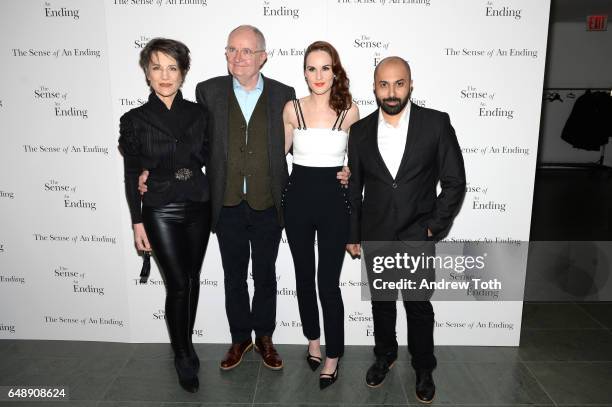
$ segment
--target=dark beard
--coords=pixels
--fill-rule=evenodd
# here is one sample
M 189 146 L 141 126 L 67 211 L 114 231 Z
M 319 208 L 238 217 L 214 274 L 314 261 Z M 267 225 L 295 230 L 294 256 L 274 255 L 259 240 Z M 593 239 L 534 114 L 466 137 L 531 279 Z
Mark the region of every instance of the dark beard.
M 390 115 L 396 115 L 400 113 L 404 109 L 408 102 L 410 98 L 410 94 L 408 94 L 405 99 L 395 98 L 397 97 L 382 99 L 376 98 L 377 103 L 380 108 L 386 113 Z M 386 104 L 389 102 L 399 102 L 397 105 L 393 106 Z

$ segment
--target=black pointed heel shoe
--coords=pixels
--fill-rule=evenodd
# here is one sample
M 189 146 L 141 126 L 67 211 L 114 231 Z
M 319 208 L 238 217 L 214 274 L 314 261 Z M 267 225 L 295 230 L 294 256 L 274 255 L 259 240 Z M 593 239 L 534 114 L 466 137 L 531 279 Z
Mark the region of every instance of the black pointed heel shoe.
M 193 393 L 197 392 L 199 388 L 199 380 L 197 374 L 197 370 L 193 364 L 192 360 L 188 357 L 175 357 L 175 368 L 177 372 L 179 383 L 184 390 L 188 392 Z
M 338 363 L 335 370 L 332 374 L 320 374 L 320 381 L 319 379 L 320 389 L 322 390 L 330 386 L 334 383 L 335 383 L 339 375 L 339 361 Z
M 307 353 L 306 360 L 308 364 L 312 371 L 316 371 L 322 363 L 322 359 L 323 358 L 312 355 L 307 351 Z

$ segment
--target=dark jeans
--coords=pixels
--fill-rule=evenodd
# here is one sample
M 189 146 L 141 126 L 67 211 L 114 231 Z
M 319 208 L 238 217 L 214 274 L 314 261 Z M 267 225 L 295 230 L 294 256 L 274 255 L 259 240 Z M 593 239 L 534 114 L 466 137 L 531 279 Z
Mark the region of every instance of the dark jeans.
M 241 343 L 251 338 L 251 332 L 255 331 L 256 337 L 272 336 L 276 321 L 276 304 L 277 286 L 275 266 L 281 236 L 281 232 L 275 207 L 260 211 L 250 208 L 246 201 L 242 201 L 240 205 L 222 208 L 216 230 L 224 271 L 225 299 L 226 311 L 233 343 Z M 252 275 L 255 289 L 251 305 L 250 303 L 247 282 L 249 259 L 252 258 Z
M 169 203 L 160 207 L 143 206 L 143 223 L 155 257 L 160 267 L 160 271 L 165 282 L 167 291 L 165 309 L 166 320 L 174 352 L 179 355 L 185 355 L 191 345 L 191 339 L 196 316 L 200 285 L 200 271 L 210 235 L 210 224 L 211 218 L 209 202 L 201 203 L 189 202 Z
M 349 230 L 349 211 L 346 194 L 336 178 L 336 174 L 341 168 L 328 168 L 306 167 L 294 164 L 290 181 L 285 191 L 284 204 L 286 232 L 294 263 L 298 304 L 304 335 L 311 340 L 318 339 L 320 335 L 319 311 L 317 301 L 317 287 L 322 309 L 326 348 L 326 355 L 331 358 L 342 357 L 344 350 L 344 310 L 339 281 L 344 259 Z M 315 231 L 317 237 L 318 267 L 315 266 Z

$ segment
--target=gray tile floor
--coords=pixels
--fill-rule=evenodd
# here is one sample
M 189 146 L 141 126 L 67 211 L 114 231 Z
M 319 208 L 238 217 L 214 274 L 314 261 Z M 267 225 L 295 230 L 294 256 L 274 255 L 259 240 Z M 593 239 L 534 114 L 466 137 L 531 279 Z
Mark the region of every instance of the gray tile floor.
M 278 372 L 268 370 L 262 364 L 257 354 L 249 353 L 241 365 L 234 370 L 225 373 L 217 367 L 227 345 L 196 345 L 202 364 L 200 373 L 201 389 L 197 394 L 186 393 L 178 386 L 173 367 L 171 350 L 167 344 L 129 344 L 57 341 L 0 341 L 0 386 L 29 385 L 64 385 L 70 388 L 70 402 L 0 402 L 0 407 L 59 406 L 86 407 L 105 407 L 286 406 L 383 405 L 387 406 L 418 405 L 414 392 L 414 373 L 409 364 L 405 347 L 401 348 L 399 360 L 382 386 L 372 390 L 364 384 L 364 375 L 372 360 L 371 347 L 349 347 L 342 359 L 339 382 L 322 392 L 318 388 L 318 375 L 310 371 L 303 359 L 304 346 L 279 345 L 278 349 L 285 361 L 285 368 Z M 434 375 L 438 389 L 434 405 L 457 406 L 612 406 L 612 303 L 574 304 L 538 304 L 525 304 L 520 348 L 498 347 L 438 347 L 436 353 L 439 363 Z

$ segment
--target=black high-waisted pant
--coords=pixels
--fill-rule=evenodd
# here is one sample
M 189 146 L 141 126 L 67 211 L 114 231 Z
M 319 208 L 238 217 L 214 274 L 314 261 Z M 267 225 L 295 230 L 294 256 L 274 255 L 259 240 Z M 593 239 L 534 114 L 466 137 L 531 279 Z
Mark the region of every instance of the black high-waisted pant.
M 304 335 L 311 340 L 318 339 L 320 335 L 319 314 L 317 301 L 316 284 L 322 308 L 327 357 L 342 357 L 344 350 L 344 311 L 339 282 L 349 230 L 349 206 L 345 190 L 336 178 L 336 174 L 343 167 L 307 167 L 294 164 L 292 173 L 283 198 L 286 232 L 294 263 L 298 304 Z M 316 245 L 318 249 L 318 268 L 315 267 L 315 231 L 317 236 Z
M 177 202 L 158 207 L 143 206 L 143 221 L 148 238 L 166 285 L 166 292 L 165 315 L 172 345 L 175 355 L 186 356 L 192 346 L 191 338 L 195 321 L 200 285 L 200 272 L 210 233 L 210 202 Z

